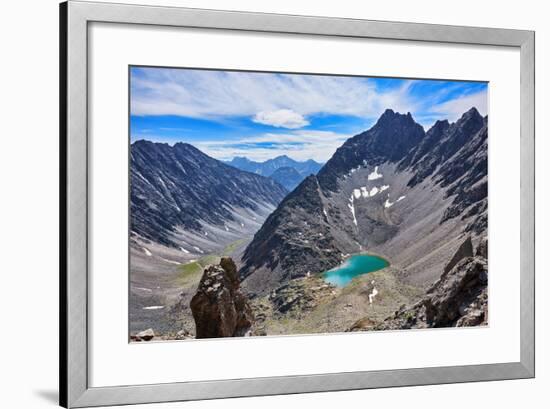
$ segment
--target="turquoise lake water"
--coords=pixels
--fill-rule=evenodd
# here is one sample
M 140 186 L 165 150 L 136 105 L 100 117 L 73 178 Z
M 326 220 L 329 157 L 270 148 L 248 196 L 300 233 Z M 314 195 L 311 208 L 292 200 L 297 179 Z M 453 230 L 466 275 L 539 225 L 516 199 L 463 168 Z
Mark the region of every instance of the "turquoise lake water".
M 341 265 L 323 273 L 323 276 L 326 281 L 338 287 L 343 287 L 350 283 L 350 282 L 354 277 L 379 270 L 389 266 L 389 264 L 384 258 L 366 254 L 358 254 L 350 257 Z

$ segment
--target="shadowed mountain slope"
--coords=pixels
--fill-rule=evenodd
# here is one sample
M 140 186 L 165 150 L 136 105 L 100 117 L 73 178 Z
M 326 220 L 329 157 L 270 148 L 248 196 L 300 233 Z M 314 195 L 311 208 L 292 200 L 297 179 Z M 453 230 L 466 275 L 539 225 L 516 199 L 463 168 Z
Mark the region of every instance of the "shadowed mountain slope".
M 188 144 L 178 143 L 173 146 L 145 141 L 136 141 L 131 146 L 131 171 L 130 175 L 131 193 L 131 229 L 133 233 L 143 238 L 168 246 L 179 246 L 178 230 L 201 232 L 205 225 L 226 227 L 227 222 L 236 221 L 236 213 L 240 211 L 254 213 L 266 213 L 264 208 L 272 209 L 283 199 L 288 191 L 272 179 L 242 171 L 210 157 Z

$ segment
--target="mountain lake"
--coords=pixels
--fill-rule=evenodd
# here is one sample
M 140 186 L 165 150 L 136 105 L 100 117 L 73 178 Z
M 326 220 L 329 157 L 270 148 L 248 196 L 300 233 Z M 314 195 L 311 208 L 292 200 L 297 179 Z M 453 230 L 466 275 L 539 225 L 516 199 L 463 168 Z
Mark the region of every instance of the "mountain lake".
M 357 254 L 351 256 L 341 265 L 323 273 L 323 277 L 325 281 L 338 287 L 343 287 L 350 283 L 353 278 L 357 276 L 380 270 L 390 265 L 388 261 L 380 257 L 367 254 Z

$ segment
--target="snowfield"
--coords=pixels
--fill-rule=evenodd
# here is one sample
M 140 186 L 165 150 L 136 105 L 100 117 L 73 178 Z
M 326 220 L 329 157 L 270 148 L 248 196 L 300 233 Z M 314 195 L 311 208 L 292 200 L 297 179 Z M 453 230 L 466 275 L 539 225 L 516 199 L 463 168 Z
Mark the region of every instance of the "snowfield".
M 378 166 L 376 166 L 373 172 L 371 172 L 368 176 L 368 180 L 375 180 L 383 177 L 383 175 L 382 174 L 378 172 Z

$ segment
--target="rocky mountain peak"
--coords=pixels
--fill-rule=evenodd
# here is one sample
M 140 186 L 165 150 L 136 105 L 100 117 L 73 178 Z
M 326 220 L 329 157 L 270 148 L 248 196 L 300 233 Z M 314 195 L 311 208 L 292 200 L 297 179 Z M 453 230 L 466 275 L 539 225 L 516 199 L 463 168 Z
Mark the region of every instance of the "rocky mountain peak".
M 227 162 L 228 163 L 238 168 L 249 166 L 252 164 L 252 161 L 246 157 L 239 156 L 235 156 L 231 161 Z
M 376 123 L 374 127 L 386 127 L 405 126 L 409 126 L 413 127 L 417 125 L 409 111 L 407 114 L 401 114 L 390 109 L 386 109 L 386 110 L 380 117 Z
M 153 145 L 155 144 L 154 142 L 143 139 L 139 139 L 141 140 L 137 140 L 131 144 L 136 147 L 143 146 Z
M 403 158 L 399 164 L 399 169 L 403 170 L 409 166 L 417 163 L 421 159 L 441 141 L 451 125 L 447 120 L 438 120 L 427 132 L 425 136 L 421 141 L 417 148 L 412 150 Z M 436 168 L 429 168 L 429 171 L 432 171 Z
M 191 149 L 199 151 L 195 147 L 187 143 L 183 142 L 177 142 L 174 144 L 174 148 L 183 149 Z
M 188 143 L 182 142 L 178 142 L 173 145 L 173 149 L 182 152 L 187 152 L 199 155 L 202 155 L 207 156 L 204 153 L 194 146 Z M 165 145 L 169 146 L 168 144 Z
M 483 119 L 476 107 L 472 107 L 461 116 L 461 120 L 464 119 L 468 118 L 472 118 Z
M 378 120 L 378 122 L 382 121 L 388 118 L 390 118 L 396 115 L 396 112 L 391 109 L 392 108 L 387 108 L 383 113 Z
M 371 129 L 362 134 L 364 141 L 370 149 L 383 159 L 394 161 L 401 158 L 411 148 L 418 144 L 425 134 L 423 127 L 414 121 L 413 117 L 410 113 L 402 114 L 387 109 Z
M 372 128 L 349 139 L 339 148 L 333 156 L 318 173 L 319 181 L 324 192 L 329 193 L 337 190 L 337 179 L 347 173 L 352 169 L 362 166 L 366 163 L 371 166 L 387 162 L 399 162 L 412 148 L 417 146 L 425 136 L 424 128 L 413 120 L 411 113 L 401 114 L 390 109 L 387 109 Z
M 473 107 L 462 115 L 460 119 L 456 122 L 456 126 L 462 129 L 466 133 L 472 133 L 476 132 L 483 127 L 485 121 L 483 117 L 479 113 L 477 109 Z
M 434 174 L 443 163 L 449 160 L 460 151 L 464 152 L 460 160 L 451 161 L 438 172 L 446 175 L 441 178 L 444 185 L 450 184 L 457 177 L 456 173 L 463 173 L 466 169 L 464 165 L 466 160 L 485 144 L 487 133 L 481 131 L 486 128 L 486 120 L 481 116 L 476 108 L 471 108 L 460 117 L 455 123 L 449 124 L 439 120 L 427 133 L 426 137 L 421 143 L 418 148 L 411 152 L 400 164 L 400 169 L 411 165 L 415 175 L 409 182 L 410 187 L 414 186 Z M 487 173 L 481 169 L 481 173 Z
M 449 128 L 450 124 L 448 120 L 446 119 L 444 120 L 437 120 L 430 130 L 433 130 L 433 132 L 443 132 L 447 130 Z

